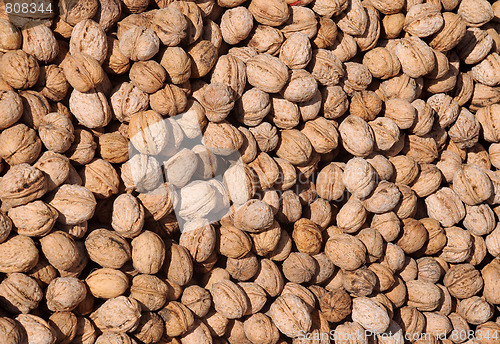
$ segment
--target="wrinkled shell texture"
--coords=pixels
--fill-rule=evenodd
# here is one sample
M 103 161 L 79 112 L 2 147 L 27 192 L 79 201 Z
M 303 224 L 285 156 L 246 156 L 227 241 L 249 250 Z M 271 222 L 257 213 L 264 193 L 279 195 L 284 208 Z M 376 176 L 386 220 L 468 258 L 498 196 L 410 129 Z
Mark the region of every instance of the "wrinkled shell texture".
M 476 0 L 74 0 L 52 1 L 52 12 L 41 12 L 48 2 L 37 0 L 20 14 L 14 1 L 0 1 L 0 344 L 499 344 L 500 328 L 500 1 Z

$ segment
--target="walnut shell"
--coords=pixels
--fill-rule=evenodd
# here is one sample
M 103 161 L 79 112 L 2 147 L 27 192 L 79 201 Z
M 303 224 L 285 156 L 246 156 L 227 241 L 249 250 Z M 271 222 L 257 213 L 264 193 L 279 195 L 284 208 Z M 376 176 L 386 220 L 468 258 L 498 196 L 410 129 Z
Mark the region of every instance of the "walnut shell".
M 277 93 L 284 87 L 289 78 L 288 69 L 284 63 L 279 59 L 268 54 L 260 54 L 247 61 L 247 79 L 249 84 L 260 89 L 265 92 L 272 93 Z
M 40 72 L 38 63 L 34 57 L 21 50 L 12 50 L 14 51 L 9 51 L 2 55 L 0 59 L 0 76 L 7 84 L 16 89 L 25 89 L 33 87 L 37 82 Z

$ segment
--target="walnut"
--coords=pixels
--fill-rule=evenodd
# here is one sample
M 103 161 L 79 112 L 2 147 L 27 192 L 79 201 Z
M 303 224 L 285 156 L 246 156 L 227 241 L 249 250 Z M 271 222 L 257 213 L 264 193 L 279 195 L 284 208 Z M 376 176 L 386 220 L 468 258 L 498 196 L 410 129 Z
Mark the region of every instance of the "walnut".
M 182 42 L 187 36 L 188 25 L 188 21 L 181 11 L 173 6 L 167 6 L 169 7 L 162 8 L 154 14 L 151 25 L 152 28 L 161 41 L 166 46 L 176 46 Z
M 0 157 L 4 159 L 9 165 L 15 165 L 23 163 L 31 164 L 37 159 L 41 151 L 41 141 L 34 130 L 21 123 L 19 123 L 4 130 L 0 134 Z
M 347 151 L 356 156 L 363 157 L 368 156 L 373 151 L 375 142 L 373 132 L 367 123 L 360 117 L 353 115 L 348 115 L 342 122 L 339 127 L 339 130 L 343 146 Z
M 428 210 L 429 216 L 439 221 L 443 226 L 448 227 L 452 226 L 461 220 L 465 215 L 465 208 L 462 202 L 456 193 L 452 189 L 444 187 L 440 189 L 433 194 L 427 197 L 425 201 Z
M 59 214 L 58 213 L 55 208 L 39 200 L 17 207 L 12 208 L 7 212 L 14 225 L 17 229 L 18 234 L 36 237 L 41 237 L 49 233 L 52 229 Z
M 90 259 L 103 267 L 119 269 L 131 258 L 131 248 L 127 241 L 115 232 L 104 229 L 96 229 L 88 235 L 85 241 L 85 246 Z
M 378 333 L 382 333 L 386 331 L 390 323 L 390 319 L 386 309 L 384 306 L 376 301 L 366 297 L 358 297 L 353 299 L 352 304 L 352 318 L 366 329 L 373 332 Z
M 101 268 L 90 273 L 85 280 L 85 281 L 88 286 L 90 291 L 94 297 L 107 299 L 117 297 L 125 293 L 129 286 L 129 282 L 127 276 L 119 270 L 108 268 Z
M 108 43 L 105 32 L 104 31 L 99 24 L 90 19 L 84 19 L 75 25 L 72 31 L 70 41 L 69 52 L 72 54 L 80 52 L 80 53 L 84 53 L 92 57 L 101 63 L 103 63 L 107 55 Z
M 13 50 L 7 52 L 0 57 L 0 76 L 7 84 L 16 89 L 25 89 L 33 87 L 37 82 L 40 72 L 38 63 L 34 57 L 21 50 Z
M 292 294 L 287 294 L 277 298 L 270 307 L 270 316 L 276 326 L 283 333 L 287 336 L 292 338 L 300 336 L 301 331 L 307 332 L 311 327 L 312 323 L 310 315 L 306 307 L 306 304 L 298 297 Z M 284 314 L 294 314 L 291 318 Z
M 40 138 L 44 145 L 46 147 L 51 151 L 58 153 L 64 153 L 69 149 L 75 138 L 74 133 L 74 128 L 69 118 L 62 114 L 53 111 L 42 118 L 38 129 L 39 131 Z
M 493 10 L 490 3 L 486 1 L 480 0 L 468 0 L 460 2 L 457 13 L 464 19 L 468 26 L 481 26 L 492 19 L 494 15 Z
M 279 59 L 268 54 L 260 54 L 250 59 L 247 63 L 247 79 L 249 84 L 260 89 L 265 92 L 272 93 L 276 93 L 283 89 L 289 78 L 287 66 Z
M 112 114 L 108 101 L 104 93 L 98 88 L 94 88 L 84 93 L 78 91 L 75 89 L 71 94 L 69 102 L 70 109 L 73 114 L 81 124 L 88 128 L 100 128 L 105 126 L 110 122 Z
M 111 332 L 120 333 L 135 330 L 138 326 L 141 315 L 141 306 L 137 300 L 123 296 L 119 296 L 108 300 L 101 306 L 97 310 L 95 315 L 96 319 L 95 321 L 97 326 L 102 330 Z
M 186 52 L 191 59 L 191 77 L 195 78 L 199 78 L 204 76 L 208 74 L 217 62 L 218 55 L 217 48 L 209 41 L 204 40 L 200 40 L 189 47 Z
M 153 275 L 147 275 L 142 274 L 134 276 L 130 288 L 130 297 L 138 301 L 142 307 L 150 311 L 155 311 L 161 309 L 165 304 L 168 298 L 170 290 L 171 289 L 165 281 Z
M 24 163 L 12 166 L 0 181 L 0 199 L 2 202 L 2 210 L 7 210 L 12 207 L 26 204 L 43 196 L 47 191 L 47 180 L 43 173 L 38 169 L 27 164 Z
M 461 16 L 451 12 L 443 12 L 442 15 L 444 20 L 444 24 L 439 31 L 434 34 L 430 36 L 429 46 L 438 51 L 445 52 L 450 50 L 456 46 L 461 40 L 464 36 L 466 32 L 466 23 Z
M 122 54 L 133 61 L 145 61 L 151 59 L 159 50 L 160 41 L 154 30 L 140 26 L 136 26 L 124 32 L 120 38 L 119 43 L 119 48 Z

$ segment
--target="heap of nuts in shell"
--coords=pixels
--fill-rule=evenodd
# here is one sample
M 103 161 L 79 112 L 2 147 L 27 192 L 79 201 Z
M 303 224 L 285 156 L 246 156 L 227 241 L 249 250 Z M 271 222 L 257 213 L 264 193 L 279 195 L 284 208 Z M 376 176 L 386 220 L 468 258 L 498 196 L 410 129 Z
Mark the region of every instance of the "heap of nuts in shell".
M 165 0 L 76 0 L 59 2 L 58 13 L 51 22 L 29 22 L 14 26 L 0 3 L 0 151 L 2 162 L 0 185 L 0 342 L 8 344 L 154 344 L 370 344 L 499 344 L 500 327 L 500 1 L 472 0 L 247 0 L 198 0 L 193 2 Z M 228 161 L 227 151 L 238 151 L 242 161 L 224 172 L 223 185 L 229 191 L 231 211 L 219 221 L 211 224 L 198 215 L 215 210 L 225 189 L 216 184 L 197 184 L 182 194 L 179 190 L 194 174 L 205 180 Z M 202 135 L 202 144 L 191 150 L 168 150 Z M 164 154 L 167 180 L 157 177 L 157 153 Z M 140 152 L 134 166 L 129 159 L 129 143 Z M 181 234 L 177 212 L 187 221 Z

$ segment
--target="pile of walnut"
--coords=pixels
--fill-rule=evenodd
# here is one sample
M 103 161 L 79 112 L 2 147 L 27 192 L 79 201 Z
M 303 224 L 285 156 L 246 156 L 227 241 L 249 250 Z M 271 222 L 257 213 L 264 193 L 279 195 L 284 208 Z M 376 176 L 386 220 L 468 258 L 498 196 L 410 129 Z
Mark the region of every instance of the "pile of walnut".
M 50 25 L 29 23 L 19 30 L 7 19 L 0 19 L 0 156 L 2 160 L 0 187 L 0 339 L 3 344 L 97 343 L 232 344 L 337 343 L 496 344 L 500 342 L 500 76 L 500 1 L 461 0 L 314 0 L 202 0 L 193 2 L 165 0 L 61 0 L 58 13 Z M 232 199 L 232 214 L 210 225 L 198 217 L 216 209 L 221 189 L 215 184 L 197 184 L 179 196 L 179 190 L 194 175 L 209 179 L 231 149 L 240 151 L 243 163 L 226 171 L 223 177 Z M 199 136 L 198 125 L 204 130 L 203 145 L 171 155 L 169 148 Z M 165 155 L 166 184 L 157 175 L 157 154 Z M 189 222 L 181 234 L 173 209 L 181 201 L 180 215 Z M 128 158 L 128 141 L 140 152 L 133 165 Z M 366 340 L 362 335 L 366 329 L 376 335 Z M 182 120 L 163 120 L 183 113 Z

